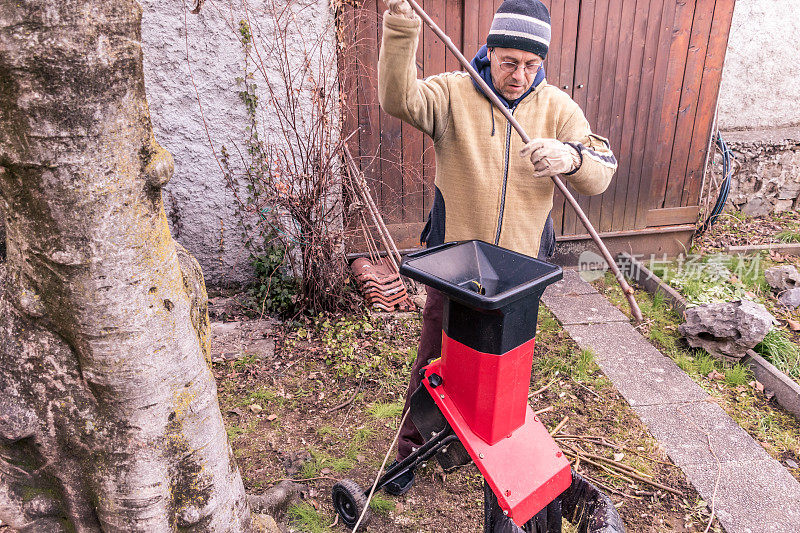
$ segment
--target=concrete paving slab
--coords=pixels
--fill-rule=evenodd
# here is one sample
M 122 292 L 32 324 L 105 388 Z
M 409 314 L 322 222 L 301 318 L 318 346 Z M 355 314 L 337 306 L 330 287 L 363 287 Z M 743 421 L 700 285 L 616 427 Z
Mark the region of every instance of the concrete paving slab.
M 563 279 L 547 287 L 543 298 L 548 298 L 554 296 L 559 296 L 583 294 L 596 294 L 597 292 L 592 285 L 580 278 L 579 273 L 575 270 L 569 270 L 565 269 L 563 272 Z
M 581 348 L 591 349 L 599 366 L 623 396 L 633 407 L 702 401 L 708 398 L 707 393 L 681 370 L 672 360 L 662 354 L 646 340 L 627 322 L 617 323 L 583 325 L 579 324 L 566 325 L 565 329 Z
M 770 460 L 770 456 L 751 436 L 730 418 L 724 410 L 709 397 L 707 401 L 679 404 L 656 405 L 635 407 L 636 412 L 675 464 L 681 466 L 697 464 L 716 467 L 716 462 Z
M 716 513 L 727 533 L 797 533 L 800 528 L 800 485 L 777 461 L 771 459 L 764 461 L 734 461 L 711 465 L 687 465 L 682 467 L 687 476 L 709 506 L 714 499 Z M 714 491 L 719 471 L 719 484 L 714 498 Z
M 543 297 L 542 301 L 563 325 L 576 324 L 585 324 L 615 322 L 628 322 L 628 318 L 608 301 L 604 296 L 598 293 L 592 294 L 569 294 L 562 296 L 553 296 Z

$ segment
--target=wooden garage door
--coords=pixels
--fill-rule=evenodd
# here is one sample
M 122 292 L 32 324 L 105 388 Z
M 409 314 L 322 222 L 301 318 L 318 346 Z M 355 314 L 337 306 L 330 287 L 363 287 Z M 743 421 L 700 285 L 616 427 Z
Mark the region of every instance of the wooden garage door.
M 601 196 L 577 198 L 596 228 L 603 233 L 688 223 L 695 220 L 729 29 L 735 0 L 545 0 L 552 17 L 552 42 L 545 65 L 548 81 L 570 94 L 584 110 L 595 132 L 609 138 L 621 165 L 609 189 Z M 351 142 L 351 150 L 356 154 L 393 234 L 403 247 L 414 247 L 433 198 L 434 155 L 430 140 L 409 126 L 379 110 L 376 69 L 384 4 L 378 0 L 365 0 L 360 6 L 344 8 L 339 15 L 345 132 L 359 130 Z M 470 58 L 484 41 L 499 0 L 423 0 L 420 4 Z M 425 28 L 418 51 L 417 62 L 419 77 L 460 68 L 457 62 L 430 30 Z M 566 236 L 586 233 L 572 210 L 557 194 L 553 212 L 557 233 Z

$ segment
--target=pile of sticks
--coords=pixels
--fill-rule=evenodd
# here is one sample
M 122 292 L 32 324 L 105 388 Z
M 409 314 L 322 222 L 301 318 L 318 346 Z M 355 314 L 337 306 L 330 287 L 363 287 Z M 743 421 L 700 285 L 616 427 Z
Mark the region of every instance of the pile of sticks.
M 602 489 L 627 498 L 638 499 L 655 496 L 658 491 L 668 492 L 680 497 L 685 497 L 684 493 L 679 490 L 654 481 L 652 476 L 620 461 L 603 455 L 587 451 L 583 446 L 588 445 L 606 447 L 618 452 L 624 451 L 639 456 L 649 461 L 675 467 L 670 463 L 656 460 L 612 442 L 601 436 L 574 434 L 559 434 L 569 417 L 565 416 L 559 424 L 550 432 L 572 464 L 575 471 L 580 473 L 583 477 Z M 594 466 L 606 475 L 626 483 L 633 494 L 627 493 L 610 486 L 596 478 L 588 476 L 585 472 L 580 470 L 581 464 Z M 641 484 L 649 486 L 652 490 L 644 490 L 637 487 Z

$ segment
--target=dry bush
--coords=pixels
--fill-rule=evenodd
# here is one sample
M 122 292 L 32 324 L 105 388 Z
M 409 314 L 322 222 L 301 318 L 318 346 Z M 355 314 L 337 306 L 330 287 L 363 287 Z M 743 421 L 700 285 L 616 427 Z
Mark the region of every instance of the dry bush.
M 284 250 L 284 266 L 298 278 L 295 310 L 328 311 L 351 305 L 346 295 L 347 264 L 344 251 L 347 224 L 341 180 L 341 115 L 336 45 L 331 27 L 314 27 L 314 9 L 329 9 L 328 4 L 310 0 L 281 2 L 267 0 L 257 13 L 245 3 L 240 5 L 243 15 L 236 29 L 245 55 L 245 69 L 240 81 L 240 96 L 250 115 L 247 137 L 234 153 L 223 148 L 221 160 L 228 183 L 244 213 L 255 215 L 256 225 L 248 228 L 256 250 L 264 241 L 267 251 Z

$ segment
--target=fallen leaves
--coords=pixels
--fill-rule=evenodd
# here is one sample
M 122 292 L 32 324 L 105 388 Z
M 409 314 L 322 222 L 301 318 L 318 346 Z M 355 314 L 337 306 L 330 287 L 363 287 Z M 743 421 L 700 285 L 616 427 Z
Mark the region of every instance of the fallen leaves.
M 776 250 L 770 250 L 769 253 L 770 258 L 774 261 L 779 263 L 786 262 L 791 260 L 790 256 L 785 255 L 775 251 Z

